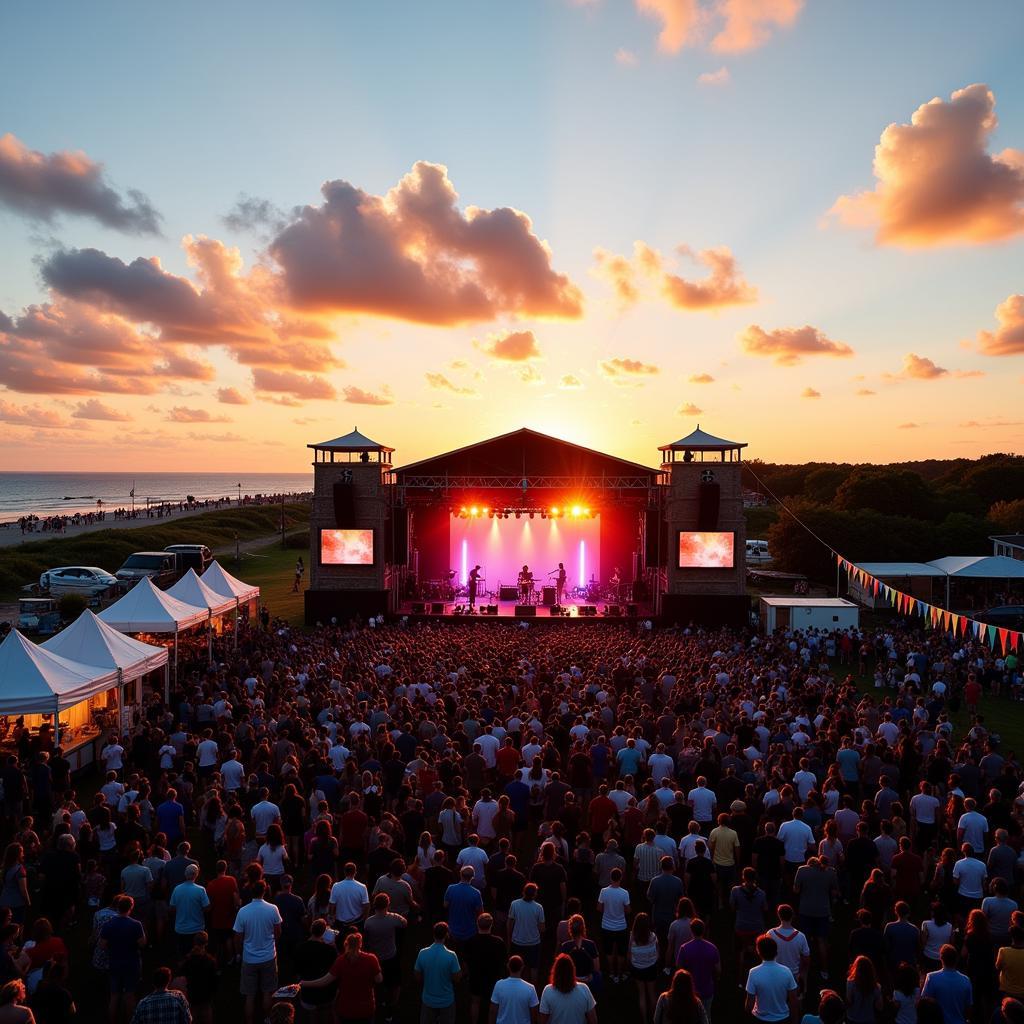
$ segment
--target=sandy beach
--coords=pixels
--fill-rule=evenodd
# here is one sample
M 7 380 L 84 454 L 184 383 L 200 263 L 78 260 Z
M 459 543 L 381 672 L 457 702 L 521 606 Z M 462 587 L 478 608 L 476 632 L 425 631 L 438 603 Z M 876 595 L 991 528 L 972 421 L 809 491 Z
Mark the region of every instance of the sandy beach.
M 23 533 L 17 523 L 0 525 L 0 548 L 15 547 L 24 544 L 69 538 L 109 529 L 138 529 L 153 525 L 159 525 L 216 510 L 206 506 L 193 509 L 169 511 L 151 518 L 143 516 L 133 519 L 128 518 L 120 519 L 109 515 L 102 521 L 76 526 L 68 525 L 65 532 L 41 531 Z M 237 504 L 232 504 L 230 508 L 237 509 Z M 225 509 L 229 506 L 221 506 Z

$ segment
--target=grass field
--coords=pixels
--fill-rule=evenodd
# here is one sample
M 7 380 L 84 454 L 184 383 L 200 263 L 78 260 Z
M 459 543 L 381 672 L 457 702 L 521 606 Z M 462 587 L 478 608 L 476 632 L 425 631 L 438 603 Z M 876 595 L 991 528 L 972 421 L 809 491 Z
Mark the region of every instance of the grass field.
M 236 562 L 233 554 L 220 556 L 220 560 L 225 569 L 245 582 L 261 588 L 261 603 L 267 607 L 272 615 L 283 619 L 294 625 L 302 625 L 304 609 L 303 592 L 292 592 L 295 562 L 300 555 L 308 563 L 308 552 L 294 548 L 284 548 L 277 542 L 241 554 L 241 564 Z M 308 567 L 303 589 L 308 581 Z
M 217 551 L 234 546 L 236 535 L 240 542 L 275 535 L 281 528 L 281 505 L 267 505 L 218 510 L 164 523 L 157 521 L 145 526 L 94 531 L 75 537 L 46 539 L 0 550 L 0 600 L 16 600 L 24 585 L 37 582 L 41 572 L 58 565 L 97 565 L 114 573 L 128 555 L 141 550 L 160 550 L 173 543 L 202 543 Z M 285 526 L 290 532 L 309 523 L 310 507 L 305 502 L 284 505 Z

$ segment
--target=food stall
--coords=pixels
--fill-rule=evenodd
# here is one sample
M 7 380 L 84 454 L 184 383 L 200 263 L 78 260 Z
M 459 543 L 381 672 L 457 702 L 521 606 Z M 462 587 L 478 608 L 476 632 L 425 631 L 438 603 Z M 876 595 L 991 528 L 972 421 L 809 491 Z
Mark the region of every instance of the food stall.
M 12 630 L 0 645 L 0 752 L 3 756 L 18 752 L 17 737 L 27 730 L 34 746 L 47 751 L 61 745 L 74 771 L 95 761 L 98 753 L 97 746 L 105 743 L 111 724 L 110 715 L 116 713 L 119 672 L 108 667 L 84 664 L 44 649 L 28 640 L 18 630 Z
M 172 650 L 173 676 L 177 680 L 179 635 L 189 629 L 204 624 L 209 628 L 211 615 L 208 608 L 187 604 L 156 588 L 148 578 L 143 578 L 120 599 L 98 614 L 99 619 L 115 630 L 138 637 L 145 633 L 145 643 L 156 644 L 163 638 L 170 638 L 166 643 Z M 169 684 L 165 689 L 165 699 L 169 699 Z
M 212 638 L 215 631 L 219 637 L 223 629 L 223 617 L 228 613 L 236 610 L 237 602 L 233 597 L 227 597 L 210 588 L 195 572 L 193 568 L 189 568 L 185 575 L 165 593 L 189 605 L 208 609 L 210 616 L 210 628 L 208 636 L 208 651 L 212 654 Z
M 260 593 L 260 588 L 240 581 L 224 569 L 215 559 L 200 578 L 214 592 L 235 599 L 234 642 L 237 647 L 239 620 L 242 616 L 252 618 L 256 614 Z
M 123 735 L 132 729 L 144 696 L 143 685 L 147 677 L 162 692 L 166 691 L 169 662 L 168 652 L 164 647 L 144 643 L 120 632 L 103 622 L 90 610 L 86 610 L 67 628 L 42 644 L 43 649 L 80 663 L 113 669 L 118 673 L 117 717 L 118 729 Z

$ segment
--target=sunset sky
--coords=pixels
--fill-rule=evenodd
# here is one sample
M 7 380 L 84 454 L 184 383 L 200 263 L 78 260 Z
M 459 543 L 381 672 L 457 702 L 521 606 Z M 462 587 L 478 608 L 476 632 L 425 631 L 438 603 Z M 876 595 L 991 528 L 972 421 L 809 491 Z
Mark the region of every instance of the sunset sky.
M 525 426 L 645 463 L 695 426 L 750 443 L 749 456 L 778 461 L 886 461 L 1024 450 L 1024 78 L 1020 71 L 1024 3 L 1000 0 L 979 5 L 940 0 L 536 0 L 342 3 L 7 3 L 0 6 L 0 412 L 0 470 L 305 470 L 307 444 L 358 429 L 394 447 L 398 464 Z

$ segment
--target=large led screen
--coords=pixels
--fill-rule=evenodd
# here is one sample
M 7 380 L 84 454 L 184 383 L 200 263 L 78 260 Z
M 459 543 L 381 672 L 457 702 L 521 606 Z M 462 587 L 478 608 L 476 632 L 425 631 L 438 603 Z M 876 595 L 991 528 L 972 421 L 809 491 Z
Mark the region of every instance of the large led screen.
M 321 563 L 327 565 L 374 565 L 374 538 L 372 529 L 321 529 Z
M 679 535 L 678 568 L 734 568 L 734 532 L 691 532 L 681 531 Z

